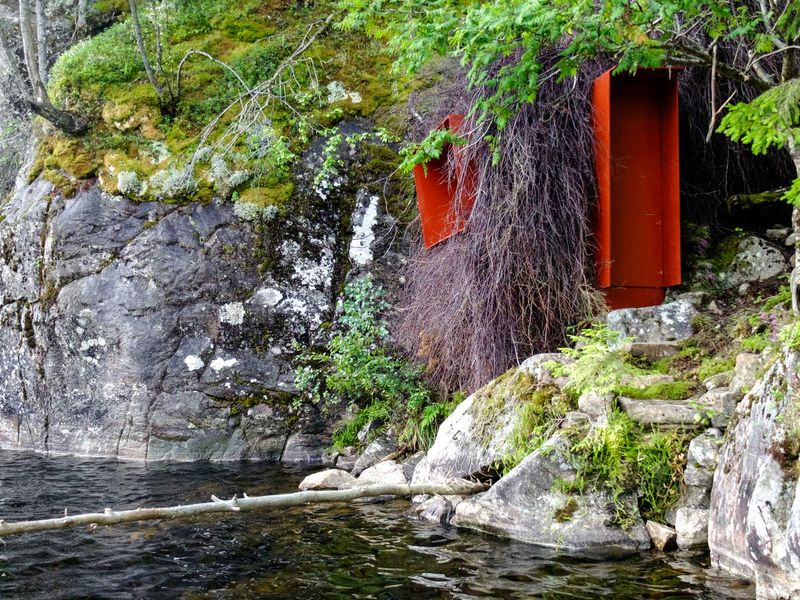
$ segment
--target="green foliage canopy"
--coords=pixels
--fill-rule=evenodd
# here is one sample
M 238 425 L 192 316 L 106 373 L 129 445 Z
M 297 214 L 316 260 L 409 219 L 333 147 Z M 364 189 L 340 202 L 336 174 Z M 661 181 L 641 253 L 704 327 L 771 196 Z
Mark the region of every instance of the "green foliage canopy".
M 795 55 L 800 37 L 800 3 L 793 0 L 766 0 L 758 2 L 738 2 L 731 0 L 664 0 L 656 2 L 614 0 L 340 0 L 349 12 L 340 25 L 345 28 L 359 27 L 385 41 L 397 60 L 395 67 L 415 72 L 437 55 L 450 55 L 459 58 L 466 67 L 469 86 L 489 90 L 474 108 L 478 121 L 491 121 L 501 133 L 520 103 L 534 102 L 543 80 L 575 76 L 584 60 L 603 56 L 616 62 L 618 72 L 634 72 L 640 68 L 667 66 L 713 67 L 716 75 L 745 83 L 764 93 L 753 101 L 736 103 L 722 122 L 721 131 L 733 139 L 749 144 L 757 154 L 771 147 L 790 147 L 798 141 L 798 70 Z M 735 45 L 743 50 L 729 58 L 717 48 Z M 555 52 L 558 59 L 547 69 L 541 59 L 544 54 Z M 800 184 L 795 184 L 787 199 L 796 202 L 800 199 Z

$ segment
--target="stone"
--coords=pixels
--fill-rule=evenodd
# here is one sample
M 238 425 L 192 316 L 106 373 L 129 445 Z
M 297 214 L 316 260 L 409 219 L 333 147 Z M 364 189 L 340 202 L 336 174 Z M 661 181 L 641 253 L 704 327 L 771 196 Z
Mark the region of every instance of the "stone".
M 708 540 L 709 514 L 709 510 L 705 509 L 681 508 L 677 510 L 676 517 L 675 528 L 677 536 L 677 544 L 680 549 L 685 550 L 705 545 Z
M 397 439 L 393 429 L 378 436 L 373 442 L 369 444 L 361 455 L 357 460 L 351 472 L 353 476 L 358 476 L 366 469 L 377 463 L 395 451 L 397 444 Z
M 613 410 L 614 394 L 602 394 L 593 390 L 591 390 L 581 395 L 578 400 L 578 407 L 580 411 L 592 419 L 607 418 Z
M 299 484 L 300 491 L 313 490 L 336 489 L 342 489 L 351 487 L 355 484 L 356 478 L 349 473 L 339 469 L 329 469 L 309 475 Z
M 730 384 L 730 389 L 736 392 L 743 393 L 749 390 L 755 383 L 763 368 L 765 361 L 765 355 L 754 353 L 739 353 L 736 358 L 736 364 L 733 377 Z
M 444 524 L 449 523 L 450 519 L 454 512 L 453 504 L 447 498 L 440 496 L 433 496 L 414 507 L 413 512 L 417 515 L 419 519 L 428 521 L 434 523 Z
M 646 521 L 645 526 L 646 530 L 655 548 L 663 552 L 671 549 L 676 546 L 676 542 L 677 534 L 674 528 L 651 521 Z
M 785 239 L 784 244 L 785 246 L 790 247 L 795 247 L 797 242 L 797 237 L 795 233 L 793 232 Z
M 636 519 L 627 530 L 613 524 L 614 508 L 610 497 L 604 493 L 588 491 L 578 495 L 567 495 L 557 490 L 556 480 L 571 481 L 575 476 L 575 471 L 568 459 L 568 441 L 561 435 L 557 435 L 527 457 L 486 492 L 465 498 L 456 508 L 451 524 L 564 551 L 578 551 L 595 554 L 623 556 L 650 548 L 650 541 L 640 517 Z M 633 513 L 638 514 L 636 497 L 619 498 Z
M 735 373 L 731 370 L 714 375 L 710 377 L 703 382 L 704 387 L 709 391 L 723 387 L 727 388 L 730 384 L 734 374 Z
M 561 429 L 565 429 L 586 426 L 591 422 L 589 415 L 579 411 L 568 411 L 565 415 L 560 425 Z
M 736 392 L 724 387 L 717 387 L 710 390 L 701 396 L 697 402 L 697 404 L 707 408 L 710 412 L 711 418 L 711 424 L 715 427 L 725 428 L 733 415 L 735 411 L 736 407 L 742 396 L 741 392 Z
M 417 466 L 425 457 L 425 451 L 419 451 L 402 461 L 403 470 L 405 476 L 408 481 L 412 481 L 413 473 Z
M 770 228 L 765 231 L 765 237 L 769 240 L 775 242 L 784 242 L 788 236 L 793 232 L 789 227 L 773 226 L 775 227 Z
M 348 456 L 339 454 L 336 458 L 334 464 L 337 469 L 345 470 L 349 472 L 353 469 L 357 460 L 357 456 Z
M 694 335 L 692 321 L 698 312 L 692 303 L 686 300 L 677 300 L 667 304 L 642 308 L 631 308 L 615 310 L 608 313 L 607 320 L 608 328 L 635 342 L 653 343 L 666 342 L 674 342 L 684 340 Z
M 722 436 L 719 430 L 713 428 L 709 428 L 702 434 L 691 440 L 687 452 L 687 462 L 690 466 L 694 466 L 711 470 L 715 469 L 718 462 L 722 440 Z
M 620 397 L 617 400 L 621 409 L 633 420 L 646 425 L 683 426 L 692 426 L 696 425 L 697 410 L 686 401 L 674 401 L 654 399 L 643 400 Z
M 788 269 L 788 265 L 781 249 L 773 244 L 753 235 L 743 238 L 739 241 L 733 259 L 723 272 L 718 274 L 720 284 L 723 288 L 734 289 L 745 283 L 758 283 L 770 281 L 785 273 Z
M 664 358 L 675 356 L 678 352 L 678 344 L 675 342 L 652 342 L 648 343 L 642 342 L 632 342 L 626 345 L 625 350 L 634 357 L 643 358 L 651 362 Z
M 708 296 L 707 292 L 701 291 L 691 291 L 679 294 L 676 298 L 676 300 L 684 300 L 690 302 L 695 308 L 699 309 L 704 303 Z
M 326 435 L 308 434 L 299 433 L 289 436 L 280 462 L 291 463 L 316 464 L 327 464 L 331 461 L 328 452 L 328 448 L 330 444 L 330 437 Z
M 800 355 L 787 351 L 777 358 L 762 377 L 755 382 L 745 400 L 739 404 L 735 417 L 726 434 L 715 473 L 710 505 L 709 544 L 712 565 L 734 575 L 756 582 L 756 597 L 766 599 L 800 598 L 800 492 L 797 481 L 796 454 L 787 452 L 787 439 L 798 431 L 797 399 L 800 395 L 798 380 Z
M 360 486 L 380 484 L 389 485 L 395 484 L 404 485 L 408 483 L 403 470 L 403 465 L 393 460 L 385 460 L 367 468 L 360 474 L 356 480 L 356 485 Z
M 562 384 L 567 381 L 563 378 L 554 378 L 549 367 L 553 364 L 565 365 L 575 361 L 565 354 L 557 353 L 544 353 L 531 356 L 521 363 L 518 370 L 528 374 L 542 384 Z
M 688 465 L 684 471 L 684 481 L 687 486 L 706 488 L 710 489 L 713 481 L 714 471 L 709 469 L 692 465 Z
M 752 287 L 751 284 L 746 282 L 747 283 L 743 283 L 738 287 L 737 292 L 740 296 L 744 296 L 748 294 Z

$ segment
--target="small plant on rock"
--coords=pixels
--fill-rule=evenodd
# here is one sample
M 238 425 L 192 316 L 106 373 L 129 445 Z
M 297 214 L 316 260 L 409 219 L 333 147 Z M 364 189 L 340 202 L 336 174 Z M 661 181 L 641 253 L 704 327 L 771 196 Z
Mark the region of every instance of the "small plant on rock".
M 358 431 L 370 421 L 381 421 L 386 424 L 403 420 L 418 422 L 415 433 L 410 430 L 405 436 L 410 446 L 421 447 L 431 443 L 435 432 L 435 427 L 452 409 L 446 404 L 434 403 L 431 391 L 422 380 L 423 369 L 392 352 L 386 321 L 381 316 L 388 306 L 384 299 L 384 290 L 367 275 L 347 285 L 341 307 L 341 313 L 335 326 L 337 331 L 322 350 L 301 353 L 295 375 L 295 385 L 306 398 L 326 409 L 345 403 L 358 410 L 355 419 L 344 425 L 333 435 L 337 446 L 356 445 Z

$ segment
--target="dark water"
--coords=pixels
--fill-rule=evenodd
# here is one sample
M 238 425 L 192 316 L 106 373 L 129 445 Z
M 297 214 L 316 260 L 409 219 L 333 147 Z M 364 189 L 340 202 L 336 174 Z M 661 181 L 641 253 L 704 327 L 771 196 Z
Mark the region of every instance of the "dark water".
M 527 545 L 413 521 L 403 515 L 409 505 L 400 501 L 389 504 L 303 508 L 186 521 L 67 531 L 7 539 L 0 547 L 0 598 L 60 599 L 97 598 L 109 599 L 154 598 L 184 599 L 327 598 L 423 599 L 435 598 L 660 599 L 712 599 L 753 598 L 753 588 L 706 569 L 703 555 L 660 555 L 648 553 L 626 561 L 608 562 L 560 556 Z M 258 464 L 215 465 L 201 464 L 142 464 L 0 452 L 0 517 L 7 519 L 59 516 L 67 507 L 70 512 L 205 501 L 213 494 L 227 497 L 244 491 L 251 495 L 295 491 L 303 471 Z

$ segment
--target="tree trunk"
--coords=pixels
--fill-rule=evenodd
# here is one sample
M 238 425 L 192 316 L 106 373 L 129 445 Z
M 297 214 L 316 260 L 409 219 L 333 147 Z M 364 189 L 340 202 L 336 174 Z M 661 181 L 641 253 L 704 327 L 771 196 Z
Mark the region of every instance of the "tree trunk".
M 437 485 L 382 484 L 338 490 L 308 491 L 270 496 L 244 497 L 224 501 L 212 496 L 212 502 L 185 505 L 170 507 L 146 508 L 118 511 L 107 508 L 101 513 L 92 513 L 33 521 L 7 522 L 0 521 L 0 537 L 36 532 L 65 529 L 85 525 L 112 525 L 149 520 L 184 518 L 202 514 L 225 513 L 294 506 L 313 503 L 348 502 L 361 498 L 387 496 L 411 497 L 417 495 L 469 495 L 485 491 L 489 486 L 464 480 L 456 480 Z
M 78 0 L 77 5 L 76 25 L 75 28 L 76 34 L 82 33 L 87 27 L 86 14 L 87 4 L 87 0 Z
M 19 0 L 19 25 L 24 57 L 29 80 L 33 92 L 33 96 L 36 102 L 41 102 L 46 93 L 40 74 L 39 69 L 37 42 L 30 0 Z
M 157 80 L 152 67 L 148 59 L 142 33 L 141 26 L 138 14 L 138 9 L 136 0 L 129 0 L 131 15 L 131 19 L 138 48 L 148 80 L 156 91 L 162 104 L 164 100 L 164 92 L 162 87 Z
M 45 12 L 46 4 L 46 0 L 35 0 L 36 27 L 37 49 L 37 57 L 38 69 L 43 85 L 46 86 L 48 79 L 47 40 L 47 33 L 46 28 L 47 24 Z

